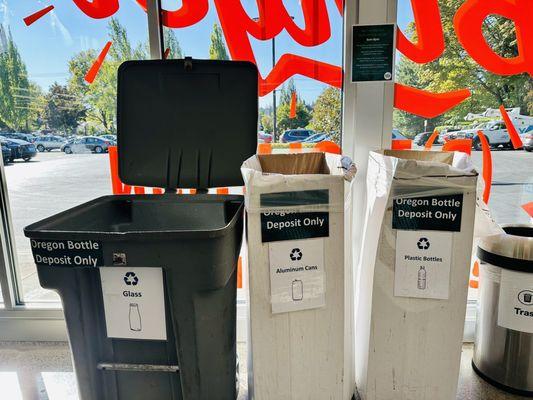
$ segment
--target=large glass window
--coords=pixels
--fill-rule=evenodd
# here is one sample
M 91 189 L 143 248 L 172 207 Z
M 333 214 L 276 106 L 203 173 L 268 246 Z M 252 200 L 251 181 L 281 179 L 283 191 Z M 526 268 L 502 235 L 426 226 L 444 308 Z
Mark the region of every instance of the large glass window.
M 144 9 L 132 3 L 122 5 L 114 15 L 104 19 L 94 19 L 91 10 L 86 13 L 70 1 L 55 2 L 55 8 L 29 26 L 22 20 L 45 6 L 39 2 L 17 1 L 2 1 L 0 5 L 0 129 L 12 221 L 12 234 L 15 246 L 14 266 L 18 301 L 28 303 L 57 302 L 56 294 L 40 287 L 28 239 L 24 237 L 23 228 L 29 224 L 101 195 L 112 194 L 107 148 L 114 143 L 116 131 L 115 115 L 117 66 L 124 60 L 148 58 L 147 18 Z M 93 80 L 85 77 L 108 41 L 112 44 L 104 62 Z M 97 9 L 89 3 L 88 8 Z
M 429 15 L 419 13 L 420 21 L 415 21 L 410 2 L 406 0 L 399 0 L 398 7 L 399 12 L 398 19 L 399 27 L 412 42 L 424 43 L 426 51 L 418 52 L 416 57 L 398 54 L 396 76 L 399 84 L 423 90 L 427 94 L 447 93 L 451 98 L 462 93 L 458 100 L 449 104 L 441 110 L 434 110 L 432 105 L 439 103 L 430 97 L 420 98 L 425 106 L 417 109 L 416 104 L 396 104 L 394 119 L 395 130 L 413 141 L 414 148 L 423 148 L 434 131 L 439 132 L 432 148 L 439 151 L 448 142 L 458 139 L 472 139 L 472 159 L 481 175 L 484 171 L 482 145 L 478 132 L 481 131 L 488 141 L 491 153 L 493 174 L 488 205 L 495 220 L 501 224 L 528 223 L 531 219 L 531 203 L 533 199 L 533 156 L 531 152 L 533 140 L 533 79 L 528 73 L 504 75 L 493 67 L 489 56 L 481 60 L 472 58 L 472 48 L 461 43 L 457 38 L 466 22 L 455 18 L 460 7 L 465 4 L 465 0 L 438 0 L 438 11 L 442 25 L 442 35 L 437 28 L 433 36 L 421 28 L 424 23 L 439 23 L 431 20 Z M 519 53 L 520 41 L 529 39 L 518 36 L 514 21 L 495 15 L 488 15 L 482 27 L 484 39 L 495 54 L 507 58 L 516 57 Z M 519 134 L 524 146 L 520 148 L 514 145 L 500 108 L 505 108 L 510 121 Z M 471 282 L 472 289 L 478 287 L 475 267 Z M 470 298 L 475 298 L 476 290 L 470 290 Z M 491 7 L 489 1 L 483 6 Z M 427 35 L 423 39 L 418 35 Z M 406 111 L 415 109 L 419 112 Z

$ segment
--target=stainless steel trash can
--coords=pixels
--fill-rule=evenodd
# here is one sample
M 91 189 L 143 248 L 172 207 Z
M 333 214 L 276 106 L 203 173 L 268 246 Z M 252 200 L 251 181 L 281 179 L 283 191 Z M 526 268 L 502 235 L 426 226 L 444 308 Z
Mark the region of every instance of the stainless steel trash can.
M 533 397 L 533 225 L 516 225 L 503 227 L 505 233 L 486 237 L 480 241 L 478 248 L 478 256 L 480 260 L 480 288 L 474 354 L 472 364 L 475 371 L 485 380 L 504 391 L 524 396 Z

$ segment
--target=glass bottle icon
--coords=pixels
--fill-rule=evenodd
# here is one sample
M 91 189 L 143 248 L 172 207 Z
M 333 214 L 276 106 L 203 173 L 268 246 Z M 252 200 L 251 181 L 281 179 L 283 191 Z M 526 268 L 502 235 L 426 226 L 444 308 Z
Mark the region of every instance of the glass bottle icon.
M 426 275 L 426 270 L 424 266 L 421 266 L 418 272 L 418 281 L 417 285 L 418 289 L 423 290 L 425 290 L 427 286 Z
M 139 311 L 139 307 L 137 303 L 130 303 L 129 308 L 129 320 L 130 330 L 133 331 L 141 331 L 142 327 L 141 316 Z

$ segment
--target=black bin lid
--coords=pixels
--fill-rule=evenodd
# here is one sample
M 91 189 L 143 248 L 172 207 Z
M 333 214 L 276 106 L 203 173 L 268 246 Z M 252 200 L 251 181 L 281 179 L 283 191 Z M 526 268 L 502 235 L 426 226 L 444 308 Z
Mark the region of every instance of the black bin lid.
M 120 66 L 118 73 L 117 118 L 119 169 L 120 180 L 130 185 L 170 188 L 193 188 L 204 189 L 214 187 L 239 186 L 243 184 L 240 168 L 243 161 L 255 154 L 257 145 L 258 100 L 258 72 L 255 65 L 248 62 L 209 60 L 159 60 L 127 61 Z

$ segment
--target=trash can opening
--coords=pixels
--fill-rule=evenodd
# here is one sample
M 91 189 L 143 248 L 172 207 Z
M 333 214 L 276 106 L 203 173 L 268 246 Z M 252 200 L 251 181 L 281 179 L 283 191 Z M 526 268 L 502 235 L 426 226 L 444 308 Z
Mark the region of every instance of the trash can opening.
M 287 175 L 318 174 L 326 175 L 330 174 L 330 171 L 324 153 L 315 152 L 313 153 L 279 154 L 261 155 L 257 155 L 261 166 L 262 173 L 273 173 Z
M 61 231 L 82 232 L 106 232 L 112 234 L 117 233 L 140 232 L 176 232 L 207 231 L 220 230 L 228 226 L 234 220 L 243 204 L 243 197 L 235 196 L 189 195 L 174 196 L 138 195 L 134 196 L 105 196 L 79 206 L 60 214 L 54 218 L 37 223 L 39 227 L 31 226 L 27 227 L 28 232 L 34 230 L 57 232 Z
M 516 226 L 504 226 L 503 229 L 508 235 L 516 236 L 533 238 L 533 226 L 529 226 L 523 225 L 525 226 L 514 225 Z

